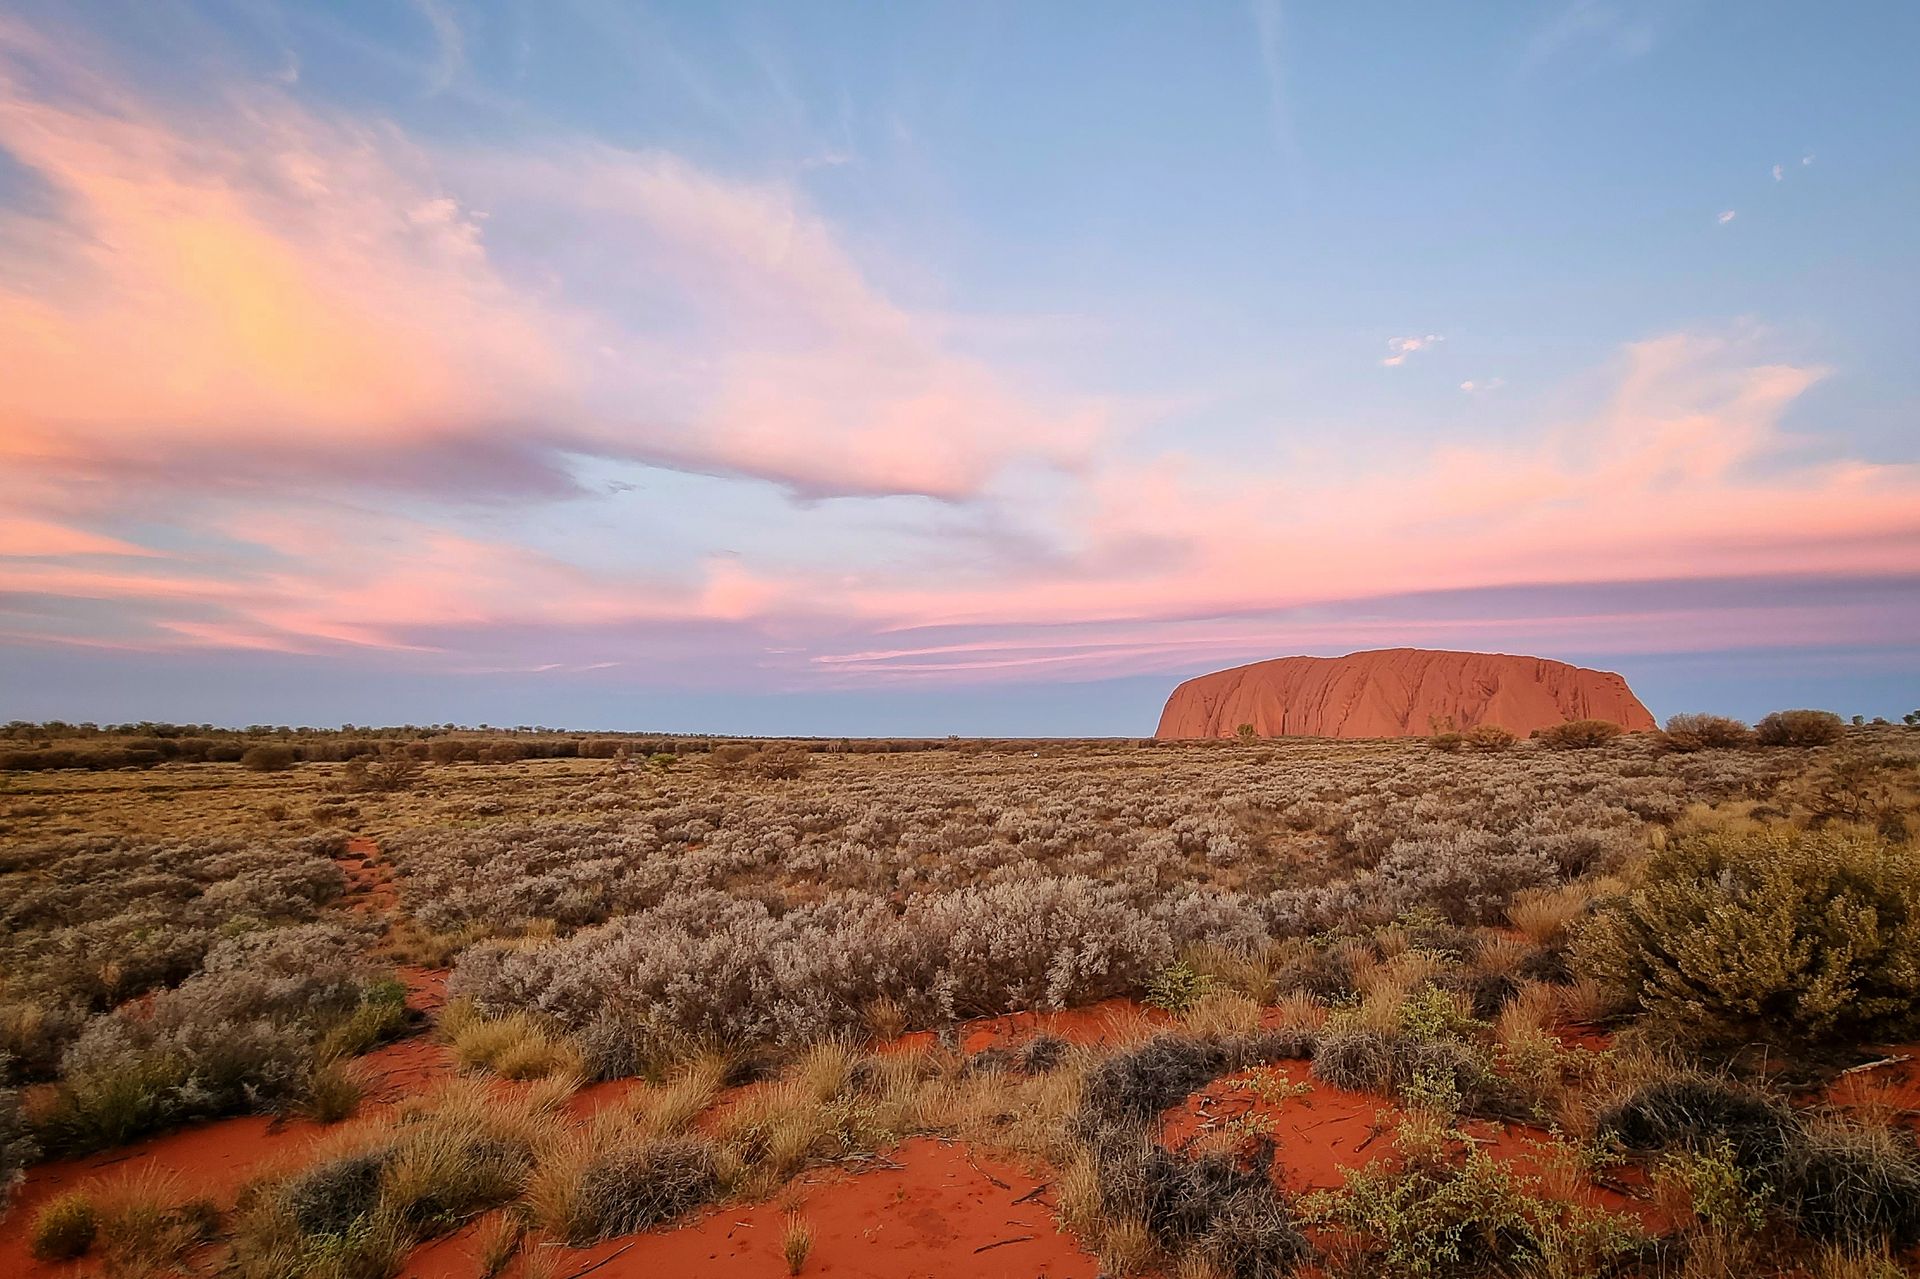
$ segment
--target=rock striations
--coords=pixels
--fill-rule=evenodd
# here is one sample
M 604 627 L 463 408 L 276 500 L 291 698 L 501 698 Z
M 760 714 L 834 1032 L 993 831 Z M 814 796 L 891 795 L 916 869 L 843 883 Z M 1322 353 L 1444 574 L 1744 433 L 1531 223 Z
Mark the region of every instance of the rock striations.
M 1652 730 L 1655 721 L 1619 675 L 1533 657 L 1399 648 L 1355 653 L 1340 658 L 1292 657 L 1264 661 L 1196 677 L 1177 686 L 1166 704 L 1155 736 L 1161 739 L 1233 737 L 1241 724 L 1251 724 L 1259 737 L 1312 736 L 1339 738 L 1423 736 L 1446 726 L 1463 731 L 1490 722 L 1524 737 L 1539 728 L 1586 718 L 1610 720 L 1630 731 Z

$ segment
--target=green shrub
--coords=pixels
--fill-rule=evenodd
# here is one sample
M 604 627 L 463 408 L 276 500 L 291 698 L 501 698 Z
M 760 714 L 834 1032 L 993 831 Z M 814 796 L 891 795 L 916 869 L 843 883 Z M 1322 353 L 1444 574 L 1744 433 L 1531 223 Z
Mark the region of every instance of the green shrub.
M 1334 1255 L 1351 1254 L 1352 1267 L 1334 1272 L 1426 1279 L 1513 1274 L 1544 1275 L 1609 1273 L 1643 1241 L 1633 1222 L 1597 1210 L 1561 1204 L 1538 1197 L 1533 1181 L 1518 1177 L 1479 1148 L 1457 1152 L 1458 1134 L 1419 1135 L 1407 1130 L 1397 1143 L 1401 1160 L 1375 1163 L 1350 1173 L 1341 1191 L 1316 1193 L 1306 1200 L 1310 1219 L 1334 1230 Z
M 1774 712 L 1763 718 L 1755 727 L 1756 740 L 1762 745 L 1814 747 L 1828 745 L 1838 741 L 1844 736 L 1845 726 L 1839 715 L 1827 711 L 1799 709 Z
M 81 1256 L 92 1246 L 99 1227 L 98 1213 L 92 1198 L 82 1191 L 69 1191 L 49 1201 L 35 1216 L 31 1230 L 31 1249 L 34 1257 L 48 1261 L 65 1261 Z
M 1581 719 L 1535 730 L 1533 738 L 1548 747 L 1555 749 L 1581 749 L 1601 746 L 1621 736 L 1624 730 L 1618 723 L 1597 719 Z
M 1144 1002 L 1150 1006 L 1171 1012 L 1185 1012 L 1210 990 L 1213 984 L 1210 976 L 1196 970 L 1184 961 L 1178 961 L 1163 968 L 1154 974 L 1148 983 Z
M 1755 833 L 1722 833 L 1678 841 L 1649 860 L 1640 888 L 1598 910 L 1576 940 L 1576 963 L 1585 973 L 1618 985 L 1645 1010 L 1682 1038 L 1737 1043 L 1781 1034 L 1802 1039 L 1894 1033 L 1914 1023 L 1920 1004 L 1920 858 L 1873 836 L 1835 830 L 1808 832 L 1779 829 Z

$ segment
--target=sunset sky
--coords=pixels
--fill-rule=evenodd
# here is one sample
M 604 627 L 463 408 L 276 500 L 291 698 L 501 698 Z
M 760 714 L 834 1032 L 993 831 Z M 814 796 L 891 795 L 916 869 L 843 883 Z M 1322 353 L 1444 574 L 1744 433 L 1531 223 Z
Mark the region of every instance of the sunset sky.
M 306 724 L 433 722 L 816 734 L 1146 734 L 1177 679 L 1256 658 L 1404 645 L 1530 653 L 1621 671 L 1657 715 L 1811 705 L 1894 718 L 1920 701 L 1920 5 L 1756 3 L 1328 4 L 1287 3 L 735 4 L 6 0 L 0 7 L 0 717 Z

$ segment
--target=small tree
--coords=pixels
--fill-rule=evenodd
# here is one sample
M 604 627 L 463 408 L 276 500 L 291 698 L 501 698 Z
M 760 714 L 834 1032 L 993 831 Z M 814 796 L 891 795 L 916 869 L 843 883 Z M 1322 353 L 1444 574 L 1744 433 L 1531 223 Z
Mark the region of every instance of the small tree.
M 1755 730 L 1758 743 L 1768 746 L 1786 746 L 1815 747 L 1833 744 L 1844 736 L 1845 726 L 1839 715 L 1828 711 L 1805 709 L 1775 711 L 1760 721 Z
M 1240 724 L 1236 730 L 1237 739 L 1243 744 L 1252 744 L 1256 739 L 1257 734 L 1254 724 L 1249 722 Z
M 286 771 L 292 767 L 295 761 L 295 751 L 291 746 L 276 744 L 253 746 L 243 754 L 240 761 L 242 767 L 251 771 L 264 772 Z
M 1464 745 L 1477 752 L 1498 752 L 1508 750 L 1517 742 L 1516 735 L 1503 727 L 1489 723 L 1476 726 L 1464 735 Z
M 812 763 L 810 754 L 802 749 L 788 745 L 771 746 L 754 753 L 742 763 L 741 770 L 750 777 L 767 780 L 789 780 L 800 776 Z
M 1702 713 L 1673 715 L 1667 722 L 1663 741 L 1671 749 L 1684 752 L 1706 749 L 1739 747 L 1749 744 L 1753 738 L 1753 730 L 1739 719 Z
M 1619 737 L 1624 731 L 1620 725 L 1611 721 L 1596 719 L 1581 719 L 1536 730 L 1532 736 L 1544 745 L 1554 749 L 1581 749 L 1601 746 Z

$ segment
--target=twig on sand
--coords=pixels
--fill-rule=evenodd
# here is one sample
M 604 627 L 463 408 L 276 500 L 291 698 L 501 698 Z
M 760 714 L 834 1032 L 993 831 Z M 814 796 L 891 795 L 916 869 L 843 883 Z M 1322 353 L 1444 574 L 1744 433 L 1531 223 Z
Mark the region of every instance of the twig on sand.
M 631 1241 L 604 1258 L 567 1277 L 569 1279 L 580 1279 L 616 1259 L 634 1246 Z
M 968 1163 L 974 1170 L 996 1186 L 1004 1190 L 1011 1189 L 1010 1185 L 979 1166 L 975 1160 L 971 1149 L 967 1148 L 964 1153 Z
M 976 1254 L 981 1253 L 995 1248 L 1032 1240 L 1036 1237 L 1032 1235 L 1023 1235 L 983 1245 L 972 1250 Z
M 1035 1198 L 1043 1192 L 1051 1187 L 1052 1182 L 1042 1182 L 1012 1201 L 1012 1205 L 1019 1205 Z
M 1900 1054 L 1865 1063 L 1844 1069 L 1839 1072 L 1839 1076 L 1847 1076 L 1905 1062 L 1912 1060 L 1912 1054 Z

